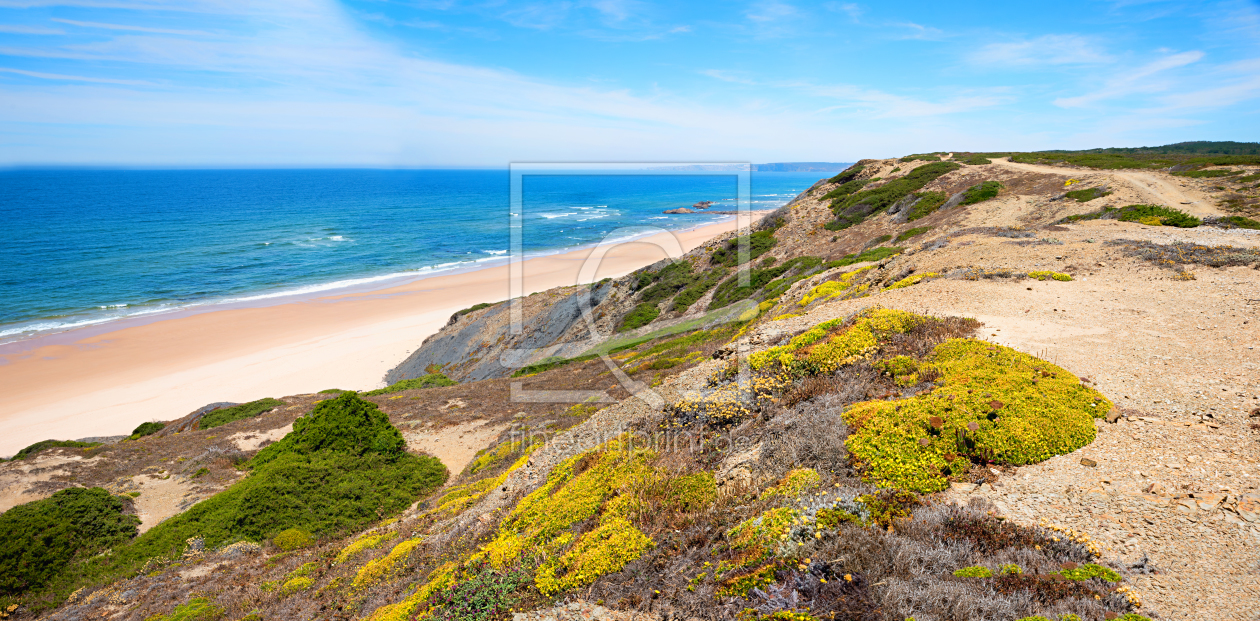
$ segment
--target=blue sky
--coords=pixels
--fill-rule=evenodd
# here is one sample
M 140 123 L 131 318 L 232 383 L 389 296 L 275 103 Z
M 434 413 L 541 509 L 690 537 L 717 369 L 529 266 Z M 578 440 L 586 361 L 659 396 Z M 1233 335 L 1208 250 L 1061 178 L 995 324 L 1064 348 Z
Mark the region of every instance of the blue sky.
M 935 150 L 1024 150 L 1154 145 L 1189 139 L 1260 141 L 1260 2 L 1248 1 L 993 2 L 694 2 L 630 0 L 535 2 L 393 0 L 0 0 L 0 164 L 369 166 L 502 165 L 510 161 L 847 161 Z

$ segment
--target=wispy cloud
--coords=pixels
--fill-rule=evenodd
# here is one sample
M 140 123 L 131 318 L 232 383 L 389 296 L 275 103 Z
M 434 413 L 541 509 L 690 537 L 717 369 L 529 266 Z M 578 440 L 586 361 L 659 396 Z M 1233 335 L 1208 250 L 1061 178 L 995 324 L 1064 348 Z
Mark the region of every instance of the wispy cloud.
M 803 90 L 818 96 L 838 100 L 842 103 L 825 107 L 824 111 L 855 111 L 869 118 L 882 119 L 896 119 L 922 117 L 933 117 L 973 111 L 993 107 L 1010 101 L 1011 97 L 1001 93 L 983 93 L 946 97 L 935 101 L 904 96 L 874 89 L 851 85 L 831 85 L 825 86 L 797 85 Z
M 0 67 L 0 72 L 15 74 L 47 80 L 66 81 L 137 86 L 152 85 L 152 83 L 138 80 L 115 79 L 57 74 L 31 71 L 12 68 L 6 68 Z
M 968 60 L 979 65 L 1002 67 L 1021 67 L 1025 68 L 1041 65 L 1084 65 L 1109 63 L 1115 60 L 1111 55 L 1105 52 L 1097 41 L 1090 37 L 1075 35 L 1050 34 L 1030 39 L 987 44 L 970 55 Z
M 66 34 L 64 30 L 39 26 L 0 24 L 0 33 L 35 35 L 61 35 Z
M 59 18 L 51 18 L 52 21 L 80 27 L 122 31 L 193 36 L 213 36 L 212 33 L 202 31 L 190 30 L 168 29 L 140 26 L 92 22 L 81 21 Z
M 708 69 L 699 71 L 700 74 L 725 82 L 749 85 L 757 85 L 758 83 L 741 72 L 735 72 L 724 70 Z
M 1167 80 L 1159 79 L 1161 73 L 1197 62 L 1204 57 L 1204 53 L 1199 51 L 1191 51 L 1167 56 L 1133 69 L 1121 71 L 1114 75 L 1101 86 L 1086 94 L 1074 97 L 1059 98 L 1054 101 L 1055 105 L 1066 108 L 1085 107 L 1102 101 L 1142 94 L 1160 93 L 1169 90 L 1172 86 Z

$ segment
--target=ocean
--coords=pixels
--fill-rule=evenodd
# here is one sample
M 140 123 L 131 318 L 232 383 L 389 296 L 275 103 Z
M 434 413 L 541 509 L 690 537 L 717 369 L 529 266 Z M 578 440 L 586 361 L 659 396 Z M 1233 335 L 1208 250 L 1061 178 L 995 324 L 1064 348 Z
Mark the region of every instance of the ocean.
M 294 295 L 306 295 L 502 261 L 509 250 L 509 173 L 505 170 L 0 170 L 0 211 L 8 236 L 0 260 L 0 343 L 126 318 L 215 304 L 274 304 Z M 664 215 L 661 211 L 713 200 L 713 210 L 734 209 L 736 183 L 734 175 L 576 175 L 526 177 L 523 186 L 523 249 L 527 255 L 549 254 L 598 243 L 615 230 L 619 236 L 708 224 L 729 216 L 709 214 Z M 829 172 L 753 172 L 751 179 L 752 209 L 778 208 Z

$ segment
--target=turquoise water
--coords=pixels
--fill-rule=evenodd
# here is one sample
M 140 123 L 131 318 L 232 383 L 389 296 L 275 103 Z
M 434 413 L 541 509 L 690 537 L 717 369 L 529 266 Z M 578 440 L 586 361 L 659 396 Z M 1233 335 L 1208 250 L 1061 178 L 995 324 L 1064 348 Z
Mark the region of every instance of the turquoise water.
M 254 302 L 460 268 L 502 260 L 508 249 L 509 174 L 500 170 L 0 170 L 0 214 L 6 225 L 6 250 L 0 253 L 0 340 L 11 340 L 129 317 L 211 304 Z M 598 243 L 616 229 L 626 234 L 651 228 L 678 229 L 720 221 L 719 215 L 665 215 L 660 212 L 710 199 L 716 209 L 734 209 L 735 176 L 692 175 L 528 176 L 524 184 L 523 250 L 530 255 L 546 254 Z M 767 209 L 782 205 L 828 173 L 783 173 L 752 174 L 752 208 Z

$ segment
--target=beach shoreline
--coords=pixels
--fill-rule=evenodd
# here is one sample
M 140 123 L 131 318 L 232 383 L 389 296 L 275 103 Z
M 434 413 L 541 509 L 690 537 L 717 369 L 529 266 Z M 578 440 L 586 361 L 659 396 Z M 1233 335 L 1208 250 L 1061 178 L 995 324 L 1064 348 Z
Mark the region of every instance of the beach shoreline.
M 144 421 L 176 419 L 207 403 L 218 401 L 242 402 L 334 388 L 364 390 L 380 387 L 385 372 L 405 359 L 428 336 L 442 328 L 453 313 L 478 303 L 506 301 L 511 295 L 508 263 L 434 273 L 379 288 L 351 291 L 324 291 L 317 295 L 275 303 L 190 309 L 165 315 L 122 320 L 5 344 L 0 353 L 0 394 L 5 394 L 0 419 L 0 455 L 9 455 L 38 440 L 124 435 Z M 735 219 L 527 259 L 518 264 L 523 271 L 520 295 L 624 275 L 664 258 L 672 236 L 683 253 L 742 224 Z M 602 255 L 598 269 L 582 269 L 592 255 Z M 768 212 L 753 212 L 753 222 Z

